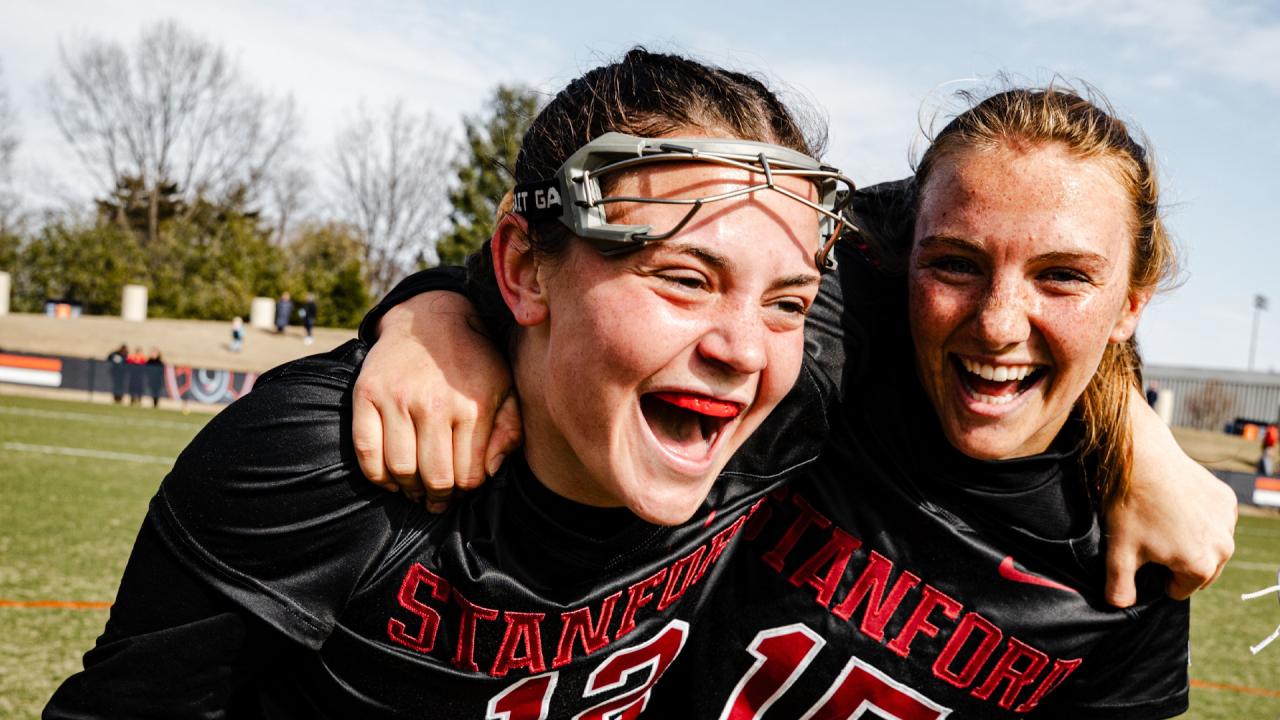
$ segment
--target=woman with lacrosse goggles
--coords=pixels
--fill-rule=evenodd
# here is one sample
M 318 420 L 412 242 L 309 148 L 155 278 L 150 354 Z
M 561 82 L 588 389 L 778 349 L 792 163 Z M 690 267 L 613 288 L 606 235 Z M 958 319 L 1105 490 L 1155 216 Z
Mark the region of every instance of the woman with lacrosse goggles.
M 837 203 L 849 181 L 813 158 L 814 147 L 791 112 L 757 79 L 676 56 L 634 51 L 620 61 L 588 72 L 556 95 L 528 130 L 488 255 L 476 259 L 473 292 L 492 314 L 491 330 L 509 351 L 523 406 L 524 451 L 510 455 L 487 484 L 441 516 L 370 484 L 360 473 L 351 439 L 351 386 L 366 352 L 360 341 L 267 372 L 250 393 L 217 416 L 184 451 L 152 502 L 103 636 L 49 703 L 44 717 L 465 717 L 470 718 L 633 717 L 683 647 L 698 607 L 720 573 L 720 557 L 760 499 L 780 482 L 745 470 L 721 476 L 730 458 L 793 387 L 802 368 L 804 318 L 818 293 L 821 265 L 842 224 Z M 798 433 L 762 436 L 751 452 L 801 463 L 816 454 L 822 407 L 809 382 L 789 403 Z

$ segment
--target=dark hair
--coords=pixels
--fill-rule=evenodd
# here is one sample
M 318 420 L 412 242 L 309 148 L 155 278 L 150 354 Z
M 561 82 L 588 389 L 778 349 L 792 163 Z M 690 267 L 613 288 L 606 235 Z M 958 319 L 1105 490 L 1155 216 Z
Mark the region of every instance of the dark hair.
M 552 177 L 568 157 L 582 146 L 609 131 L 645 137 L 662 137 L 694 128 L 740 139 L 774 143 L 817 157 L 825 143 L 825 130 L 807 134 L 797 116 L 757 77 L 708 65 L 679 55 L 655 53 L 637 46 L 616 62 L 593 69 L 567 85 L 538 114 L 524 136 L 514 172 L 516 184 Z M 508 340 L 515 323 L 496 286 L 488 243 L 467 260 L 469 293 L 490 333 L 501 342 Z M 533 253 L 546 257 L 559 257 L 573 235 L 556 220 L 531 224 L 527 240 Z M 498 209 L 499 218 L 510 209 L 510 193 Z
M 1128 197 L 1132 208 L 1132 248 L 1128 291 L 1154 291 L 1173 282 L 1177 268 L 1176 251 L 1161 219 L 1158 184 L 1149 148 L 1133 134 L 1096 90 L 1086 87 L 1082 93 L 1059 82 L 1043 88 L 1015 88 L 992 94 L 953 119 L 935 138 L 917 165 L 915 180 L 917 207 L 930 175 L 939 162 L 967 151 L 1021 145 L 1057 144 L 1076 157 L 1106 162 Z M 1123 498 L 1131 475 L 1132 440 L 1128 412 L 1131 387 L 1140 387 L 1140 359 L 1133 338 L 1125 343 L 1108 345 L 1096 372 L 1076 405 L 1086 431 L 1082 459 L 1090 470 L 1098 499 L 1104 504 Z

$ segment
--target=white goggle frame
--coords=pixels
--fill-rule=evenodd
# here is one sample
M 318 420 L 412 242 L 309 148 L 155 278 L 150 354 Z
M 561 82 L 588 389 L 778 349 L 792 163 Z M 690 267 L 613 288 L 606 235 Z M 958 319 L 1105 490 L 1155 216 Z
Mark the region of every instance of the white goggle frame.
M 515 186 L 513 210 L 531 220 L 556 219 L 607 256 L 626 253 L 669 238 L 682 230 L 704 205 L 767 190 L 777 192 L 816 211 L 820 216 L 820 248 L 815 259 L 820 270 L 835 266 L 830 251 L 836 239 L 850 224 L 841 212 L 856 188 L 852 181 L 837 170 L 795 150 L 767 143 L 719 138 L 645 138 L 609 132 L 583 146 L 566 160 L 553 178 Z M 740 169 L 765 176 L 760 183 L 709 196 L 697 198 L 663 198 L 603 195 L 600 179 L 609 174 L 661 162 L 704 162 Z M 629 225 L 610 223 L 605 212 L 609 203 L 638 202 L 687 205 L 690 209 L 673 227 L 657 233 L 651 225 Z M 819 202 L 812 201 L 775 182 L 778 177 L 801 177 L 812 181 L 818 189 Z

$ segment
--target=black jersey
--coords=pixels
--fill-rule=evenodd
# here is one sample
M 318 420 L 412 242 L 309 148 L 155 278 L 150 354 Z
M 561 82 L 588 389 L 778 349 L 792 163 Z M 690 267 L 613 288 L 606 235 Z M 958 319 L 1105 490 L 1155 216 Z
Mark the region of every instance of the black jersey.
M 654 696 L 654 715 L 734 719 L 865 717 L 904 718 L 1165 718 L 1187 710 L 1189 603 L 1167 599 L 1159 571 L 1139 573 L 1140 601 L 1134 608 L 1116 610 L 1105 603 L 1102 537 L 1078 460 L 1079 428 L 1070 422 L 1048 452 L 1034 457 L 995 462 L 975 461 L 948 444 L 915 377 L 900 282 L 863 274 L 864 287 L 845 286 L 849 309 L 857 309 L 871 348 L 863 371 L 846 375 L 840 405 L 832 410 L 831 435 L 820 459 L 752 516 L 740 549 L 682 657 Z
M 1143 582 L 1140 604 L 1122 611 L 1104 602 L 1100 531 L 1093 515 L 1067 513 L 1074 526 L 1066 535 L 1040 535 L 1034 523 L 1024 526 L 1009 522 L 1048 488 L 1079 479 L 1074 453 L 1058 451 L 1001 465 L 986 473 L 1033 482 L 962 489 L 951 482 L 984 462 L 932 463 L 929 458 L 874 458 L 860 441 L 829 446 L 819 467 L 776 492 L 745 529 L 746 540 L 682 658 L 654 699 L 657 718 L 677 709 L 697 718 L 847 718 L 864 704 L 892 718 L 1164 718 L 1187 708 L 1188 603 L 1165 598 L 1160 582 Z M 924 450 L 950 460 L 949 448 Z
M 359 474 L 350 437 L 350 389 L 365 349 L 355 340 L 328 354 L 290 363 L 263 376 L 252 392 L 216 416 L 184 451 L 152 502 L 104 633 L 85 658 L 85 670 L 64 682 L 46 709 L 45 717 L 409 717 L 488 718 L 631 717 L 646 705 L 649 690 L 686 645 L 691 623 L 724 565 L 723 557 L 765 494 L 793 469 L 815 456 L 825 430 L 810 373 L 781 408 L 788 428 L 758 434 L 746 452 L 754 461 L 728 469 L 693 520 L 672 529 L 646 524 L 625 510 L 589 508 L 551 494 L 515 456 L 496 477 L 439 516 L 372 485 Z

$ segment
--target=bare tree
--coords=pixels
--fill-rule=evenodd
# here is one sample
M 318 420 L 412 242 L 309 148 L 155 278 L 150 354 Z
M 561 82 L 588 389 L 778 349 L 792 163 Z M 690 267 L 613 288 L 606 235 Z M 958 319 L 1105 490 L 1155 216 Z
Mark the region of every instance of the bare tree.
M 291 99 L 272 98 L 249 85 L 222 48 L 168 20 L 145 28 L 129 52 L 119 43 L 93 38 L 84 39 L 76 48 L 61 47 L 59 68 L 48 82 L 49 103 L 58 128 L 100 186 L 99 193 L 108 195 L 129 180 L 140 181 L 150 195 L 146 240 L 155 240 L 162 187 L 174 185 L 188 202 L 197 197 L 221 201 L 232 196 L 255 197 L 269 170 L 297 133 L 298 119 Z
M 312 177 L 310 172 L 299 163 L 290 163 L 281 166 L 272 171 L 267 181 L 267 191 L 273 214 L 272 236 L 275 243 L 281 247 L 290 241 L 288 234 L 291 229 L 290 223 L 296 216 L 305 212 L 307 207 L 306 199 L 312 187 Z
M 1210 380 L 1202 386 L 1188 395 L 1186 409 L 1193 426 L 1202 429 L 1219 429 L 1228 416 L 1235 403 L 1235 395 L 1217 380 Z
M 11 105 L 7 87 L 3 83 L 3 66 L 0 64 L 0 236 L 6 236 L 15 231 L 19 202 L 13 183 L 13 165 L 18 143 L 16 127 L 17 121 Z
M 364 237 L 365 266 L 370 287 L 375 296 L 383 294 L 411 268 L 417 257 L 431 254 L 433 241 L 448 214 L 447 186 L 453 151 L 447 131 L 437 126 L 429 116 L 412 116 L 398 100 L 380 118 L 373 118 L 362 107 L 351 122 L 337 134 L 332 160 L 334 204 L 343 219 L 358 228 Z

